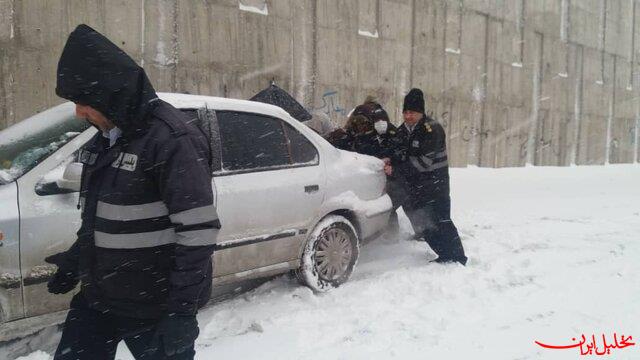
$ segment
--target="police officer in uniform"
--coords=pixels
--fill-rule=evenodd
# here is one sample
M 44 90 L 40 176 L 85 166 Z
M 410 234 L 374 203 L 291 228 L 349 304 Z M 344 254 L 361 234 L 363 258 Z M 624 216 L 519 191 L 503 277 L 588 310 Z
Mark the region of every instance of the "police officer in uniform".
M 68 251 L 48 257 L 47 261 L 58 265 L 57 272 L 48 284 L 49 291 L 56 294 L 70 292 L 81 281 L 80 292 L 73 297 L 54 359 L 113 359 L 119 342 L 123 340 L 136 359 L 194 359 L 194 343 L 199 331 L 195 313 L 210 299 L 212 267 L 211 257 L 220 225 L 213 202 L 208 141 L 184 114 L 158 98 L 144 71 L 125 53 L 106 38 L 86 25 L 80 25 L 70 34 L 58 64 L 56 94 L 76 104 L 76 115 L 94 125 L 99 131 L 80 152 L 79 160 L 84 163 L 80 194 L 82 224 L 76 241 Z
M 435 261 L 439 263 L 457 262 L 465 266 L 467 259 L 458 232 L 450 216 L 449 178 L 445 133 L 443 127 L 435 120 L 425 115 L 425 103 L 422 90 L 414 88 L 405 97 L 403 107 L 404 123 L 398 128 L 395 143 L 396 147 L 391 160 L 393 174 L 400 179 L 395 185 L 404 187 L 408 196 L 402 205 L 417 235 L 422 235 L 430 246 L 439 257 Z

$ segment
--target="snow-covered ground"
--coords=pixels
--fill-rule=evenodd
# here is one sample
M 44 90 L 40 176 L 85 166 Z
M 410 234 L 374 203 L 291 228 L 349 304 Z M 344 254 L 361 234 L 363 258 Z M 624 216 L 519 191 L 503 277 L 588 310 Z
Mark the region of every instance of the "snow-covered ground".
M 286 277 L 277 278 L 252 291 L 205 309 L 199 315 L 201 333 L 197 343 L 197 359 L 569 359 L 581 358 L 579 348 L 552 350 L 535 345 L 534 340 L 553 345 L 575 344 L 572 338 L 596 336 L 601 347 L 603 334 L 612 343 L 614 334 L 640 338 L 640 165 L 618 165 L 599 167 L 489 169 L 452 169 L 453 219 L 458 227 L 469 259 L 468 267 L 428 263 L 435 256 L 424 243 L 397 238 L 380 239 L 363 247 L 358 266 L 349 283 L 329 293 L 317 295 Z M 640 359 L 640 344 L 622 349 L 610 349 L 609 359 Z M 45 352 L 35 352 L 22 359 L 50 359 Z M 122 342 L 116 358 L 132 359 Z M 410 229 L 405 221 L 402 229 Z

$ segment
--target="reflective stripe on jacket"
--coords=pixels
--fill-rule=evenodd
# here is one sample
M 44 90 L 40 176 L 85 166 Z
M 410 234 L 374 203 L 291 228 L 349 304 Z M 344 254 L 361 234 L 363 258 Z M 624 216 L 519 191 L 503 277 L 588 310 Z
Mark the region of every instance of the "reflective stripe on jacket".
M 167 312 L 193 313 L 208 300 L 211 286 L 211 256 L 220 224 L 213 201 L 210 169 L 208 163 L 208 142 L 195 126 L 189 124 L 184 114 L 163 102 L 154 110 L 150 128 L 144 135 L 131 139 L 121 138 L 111 149 L 99 133 L 85 151 L 97 154 L 96 162 L 85 164 L 81 195 L 83 199 L 83 232 L 93 238 L 95 263 L 90 264 L 88 281 L 82 283 L 92 306 L 127 316 L 146 318 L 158 317 Z
M 394 175 L 402 177 L 410 187 L 411 199 L 417 206 L 436 197 L 449 195 L 448 157 L 446 147 L 446 136 L 443 128 L 437 121 L 425 116 L 417 123 L 411 132 L 404 124 L 397 128 L 392 159 Z

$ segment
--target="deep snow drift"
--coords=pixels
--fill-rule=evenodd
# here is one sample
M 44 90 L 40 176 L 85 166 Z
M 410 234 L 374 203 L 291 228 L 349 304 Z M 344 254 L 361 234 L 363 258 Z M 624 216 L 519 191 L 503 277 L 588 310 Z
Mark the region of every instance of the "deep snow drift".
M 535 344 L 534 340 L 553 345 L 570 345 L 583 334 L 590 339 L 592 334 L 613 341 L 613 333 L 631 335 L 636 343 L 640 336 L 640 165 L 617 165 L 600 167 L 490 169 L 452 169 L 453 219 L 458 227 L 469 259 L 468 267 L 427 263 L 436 256 L 428 250 L 425 243 L 395 238 L 383 238 L 362 247 L 360 261 L 350 281 L 329 293 L 316 295 L 287 277 L 281 277 L 245 294 L 202 310 L 199 316 L 201 333 L 197 343 L 197 359 L 562 359 L 581 358 L 579 348 L 560 350 L 545 349 Z M 611 349 L 610 359 L 640 359 L 640 344 L 622 349 Z M 50 359 L 44 352 L 35 352 L 22 359 Z M 117 359 L 132 359 L 122 342 Z

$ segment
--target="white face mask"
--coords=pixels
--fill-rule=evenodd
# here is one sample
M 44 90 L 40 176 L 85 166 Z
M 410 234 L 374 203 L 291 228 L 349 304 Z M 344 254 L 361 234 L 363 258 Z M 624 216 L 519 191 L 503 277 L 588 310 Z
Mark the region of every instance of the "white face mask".
M 374 123 L 374 125 L 375 129 L 378 134 L 382 134 L 386 133 L 388 126 L 387 122 L 383 120 L 382 120 Z

